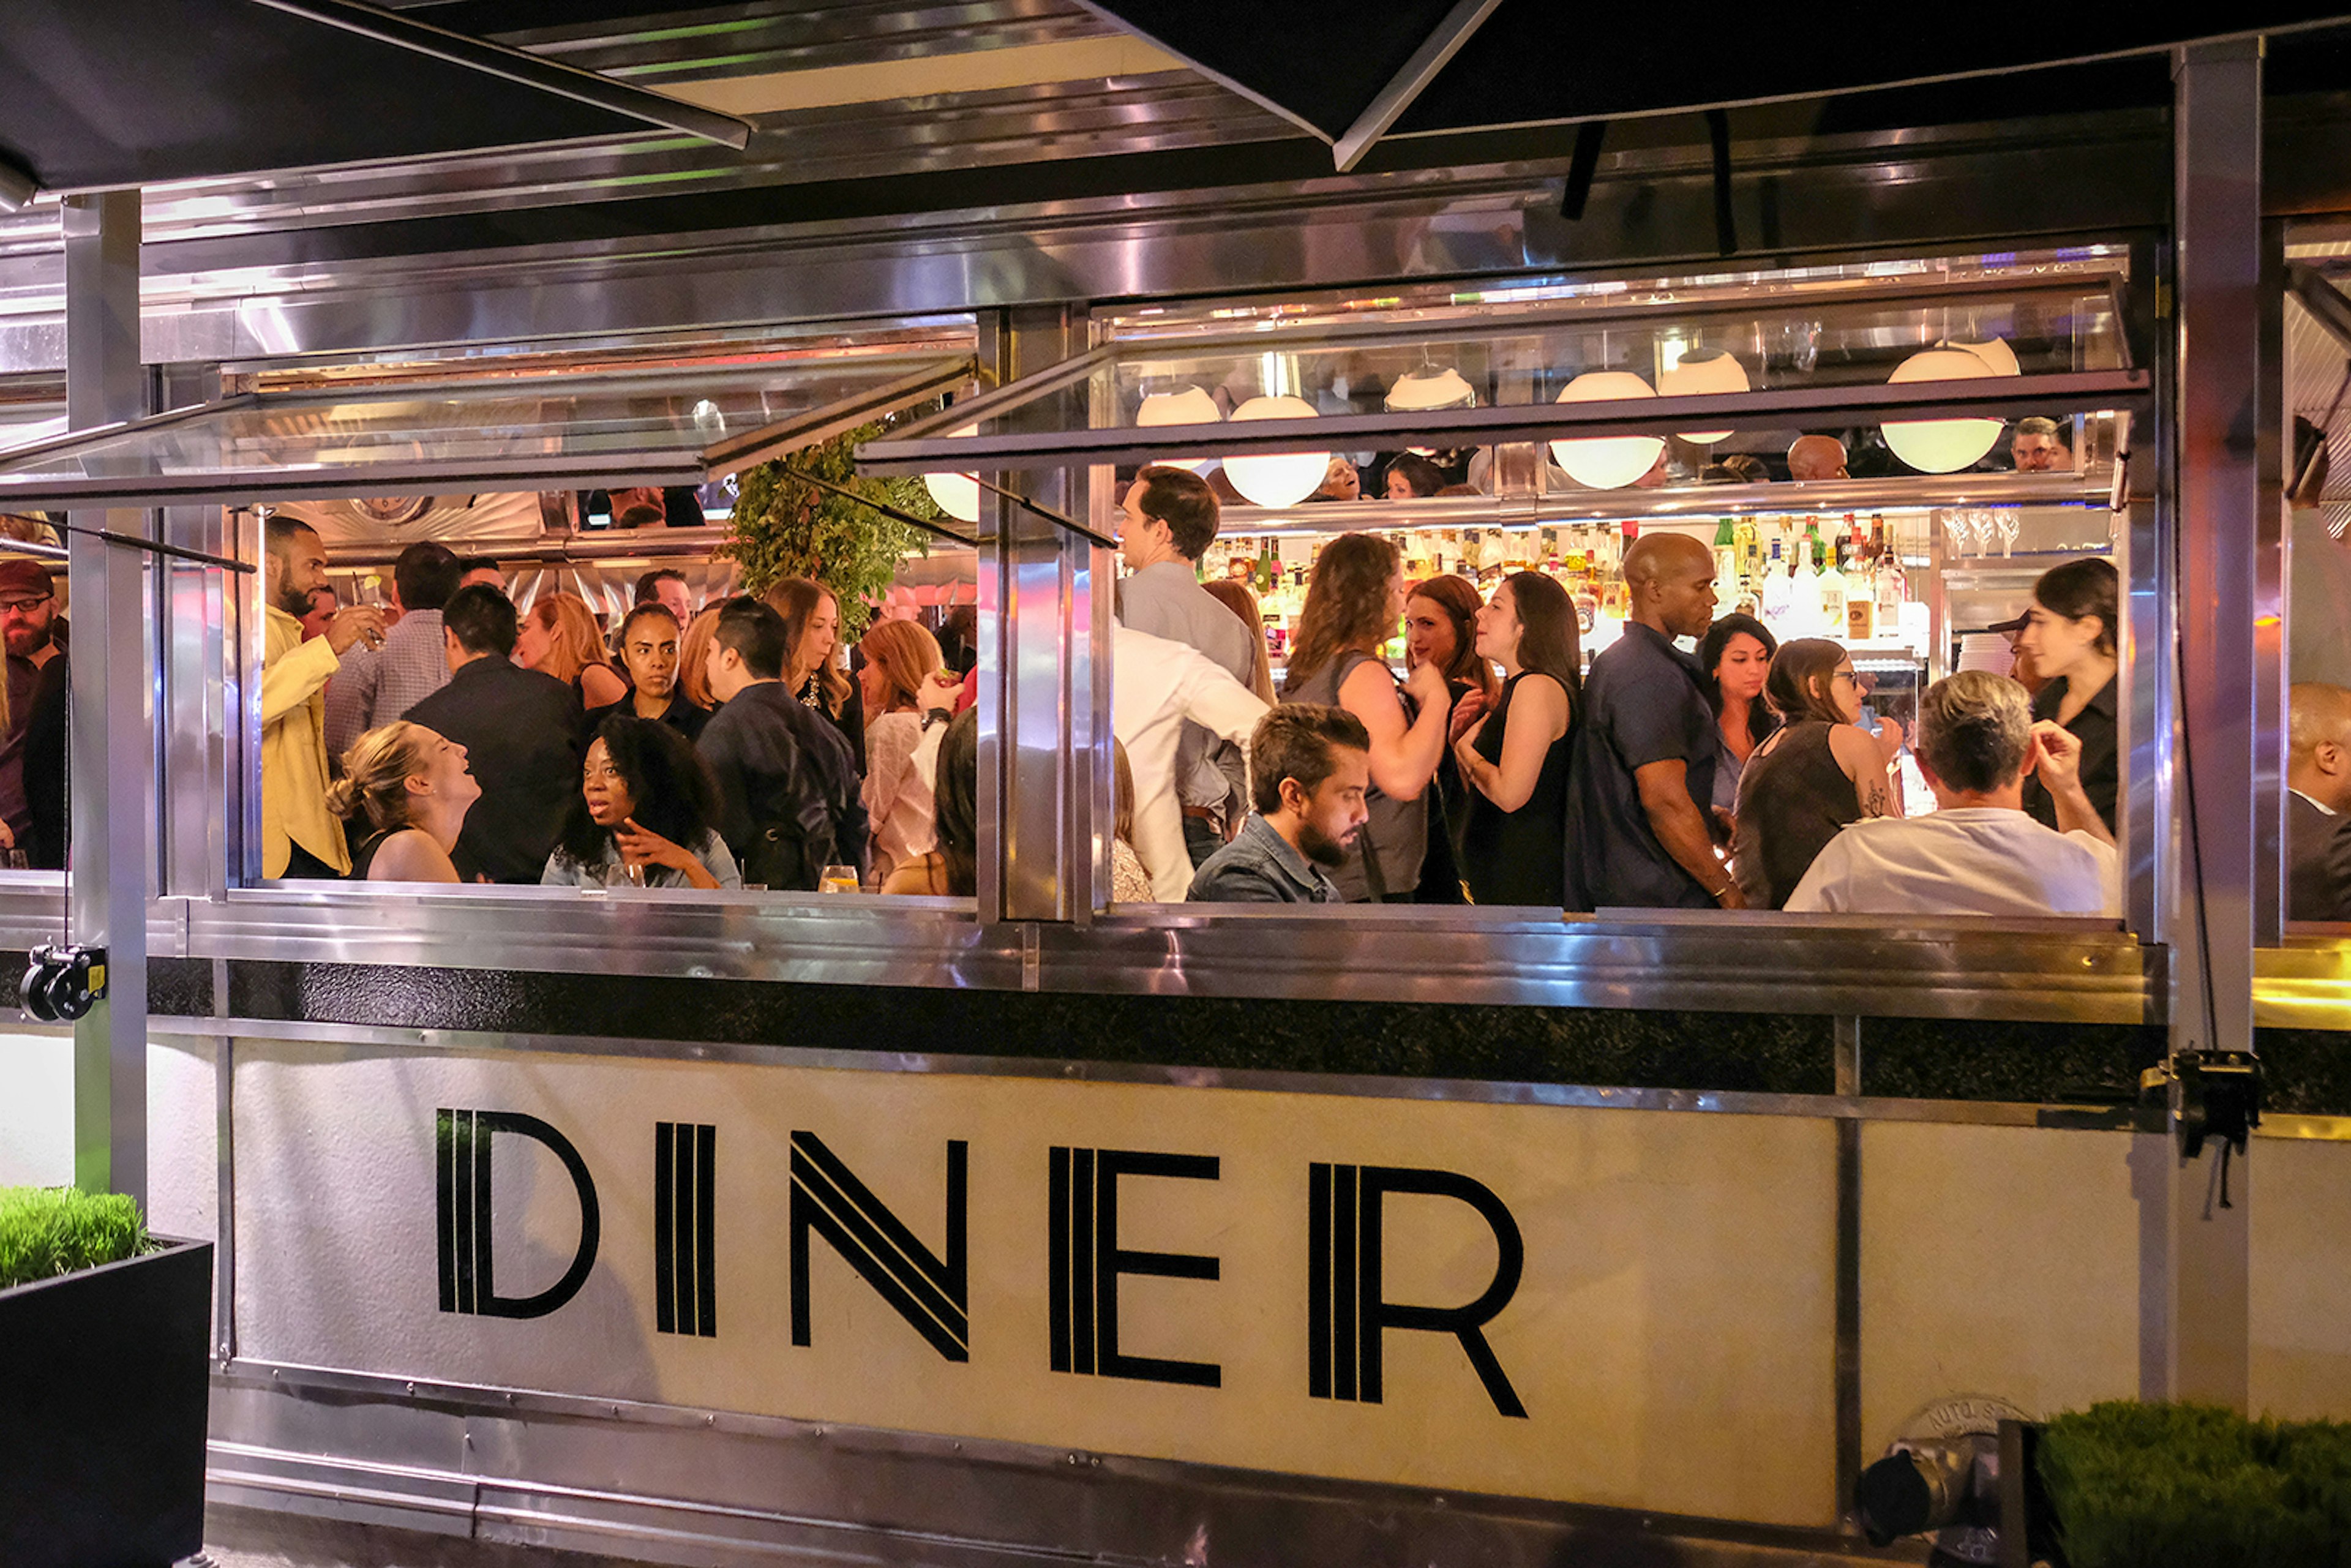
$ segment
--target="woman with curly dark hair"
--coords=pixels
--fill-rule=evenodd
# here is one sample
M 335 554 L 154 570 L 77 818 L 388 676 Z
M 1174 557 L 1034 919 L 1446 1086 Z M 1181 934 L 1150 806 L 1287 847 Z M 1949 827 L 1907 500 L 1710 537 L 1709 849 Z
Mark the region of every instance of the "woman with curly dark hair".
M 542 885 L 739 888 L 743 883 L 736 862 L 714 827 L 716 815 L 716 789 L 692 746 L 678 732 L 660 722 L 616 713 L 599 725 L 584 760 L 581 789 L 541 878 Z

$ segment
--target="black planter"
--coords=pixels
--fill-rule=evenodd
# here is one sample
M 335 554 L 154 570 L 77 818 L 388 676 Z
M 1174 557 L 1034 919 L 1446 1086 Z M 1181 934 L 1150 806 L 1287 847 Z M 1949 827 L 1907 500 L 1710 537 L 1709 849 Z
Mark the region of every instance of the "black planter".
M 162 1568 L 202 1548 L 213 1249 L 210 1242 L 172 1242 L 164 1251 L 0 1292 L 0 1563 L 11 1568 Z

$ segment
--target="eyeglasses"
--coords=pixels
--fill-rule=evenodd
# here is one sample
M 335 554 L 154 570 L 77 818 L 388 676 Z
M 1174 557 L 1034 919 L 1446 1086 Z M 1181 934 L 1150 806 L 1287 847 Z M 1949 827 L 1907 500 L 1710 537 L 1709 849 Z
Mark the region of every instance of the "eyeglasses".
M 51 601 L 55 595 L 45 594 L 36 597 L 17 597 L 0 599 L 0 612 L 8 612 L 26 610 Z
M 1840 669 L 1833 672 L 1832 675 L 1833 679 L 1857 683 L 1857 674 L 1854 671 L 1847 669 Z

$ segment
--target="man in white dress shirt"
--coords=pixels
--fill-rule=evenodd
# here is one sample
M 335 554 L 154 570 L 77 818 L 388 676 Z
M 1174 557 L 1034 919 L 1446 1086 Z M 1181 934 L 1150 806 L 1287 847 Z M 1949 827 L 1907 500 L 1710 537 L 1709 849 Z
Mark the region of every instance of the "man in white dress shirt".
M 2017 916 L 2120 915 L 2119 864 L 2114 841 L 2079 784 L 2080 743 L 2054 724 L 2034 725 L 2023 686 L 2006 677 L 1975 670 L 1954 674 L 1931 685 L 1921 701 L 1915 754 L 1938 802 L 1938 810 L 1924 817 L 1876 819 L 1847 824 L 1818 855 L 1784 907 L 1792 912 Z M 2062 832 L 2044 827 L 2022 810 L 2022 779 L 2035 770 L 2054 801 Z
M 1184 902 L 1195 871 L 1187 850 L 1177 791 L 1176 757 L 1185 727 L 1195 724 L 1219 738 L 1242 747 L 1269 706 L 1223 668 L 1189 645 L 1118 625 L 1113 630 L 1113 733 L 1125 748 L 1136 789 L 1133 842 L 1151 878 L 1155 897 L 1161 902 Z

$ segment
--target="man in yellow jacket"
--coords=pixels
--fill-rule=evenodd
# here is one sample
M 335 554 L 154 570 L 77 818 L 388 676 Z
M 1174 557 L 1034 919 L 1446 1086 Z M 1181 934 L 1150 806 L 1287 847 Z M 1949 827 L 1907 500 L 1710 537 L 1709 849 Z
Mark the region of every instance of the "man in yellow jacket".
M 266 525 L 267 597 L 262 712 L 263 875 L 268 878 L 334 878 L 349 874 L 350 862 L 341 825 L 326 808 L 329 767 L 324 737 L 324 687 L 348 649 L 360 642 L 380 647 L 385 635 L 381 610 L 358 604 L 339 611 L 321 637 L 304 643 L 299 617 L 308 612 L 313 590 L 327 585 L 327 557 L 319 533 L 300 521 L 272 517 Z

